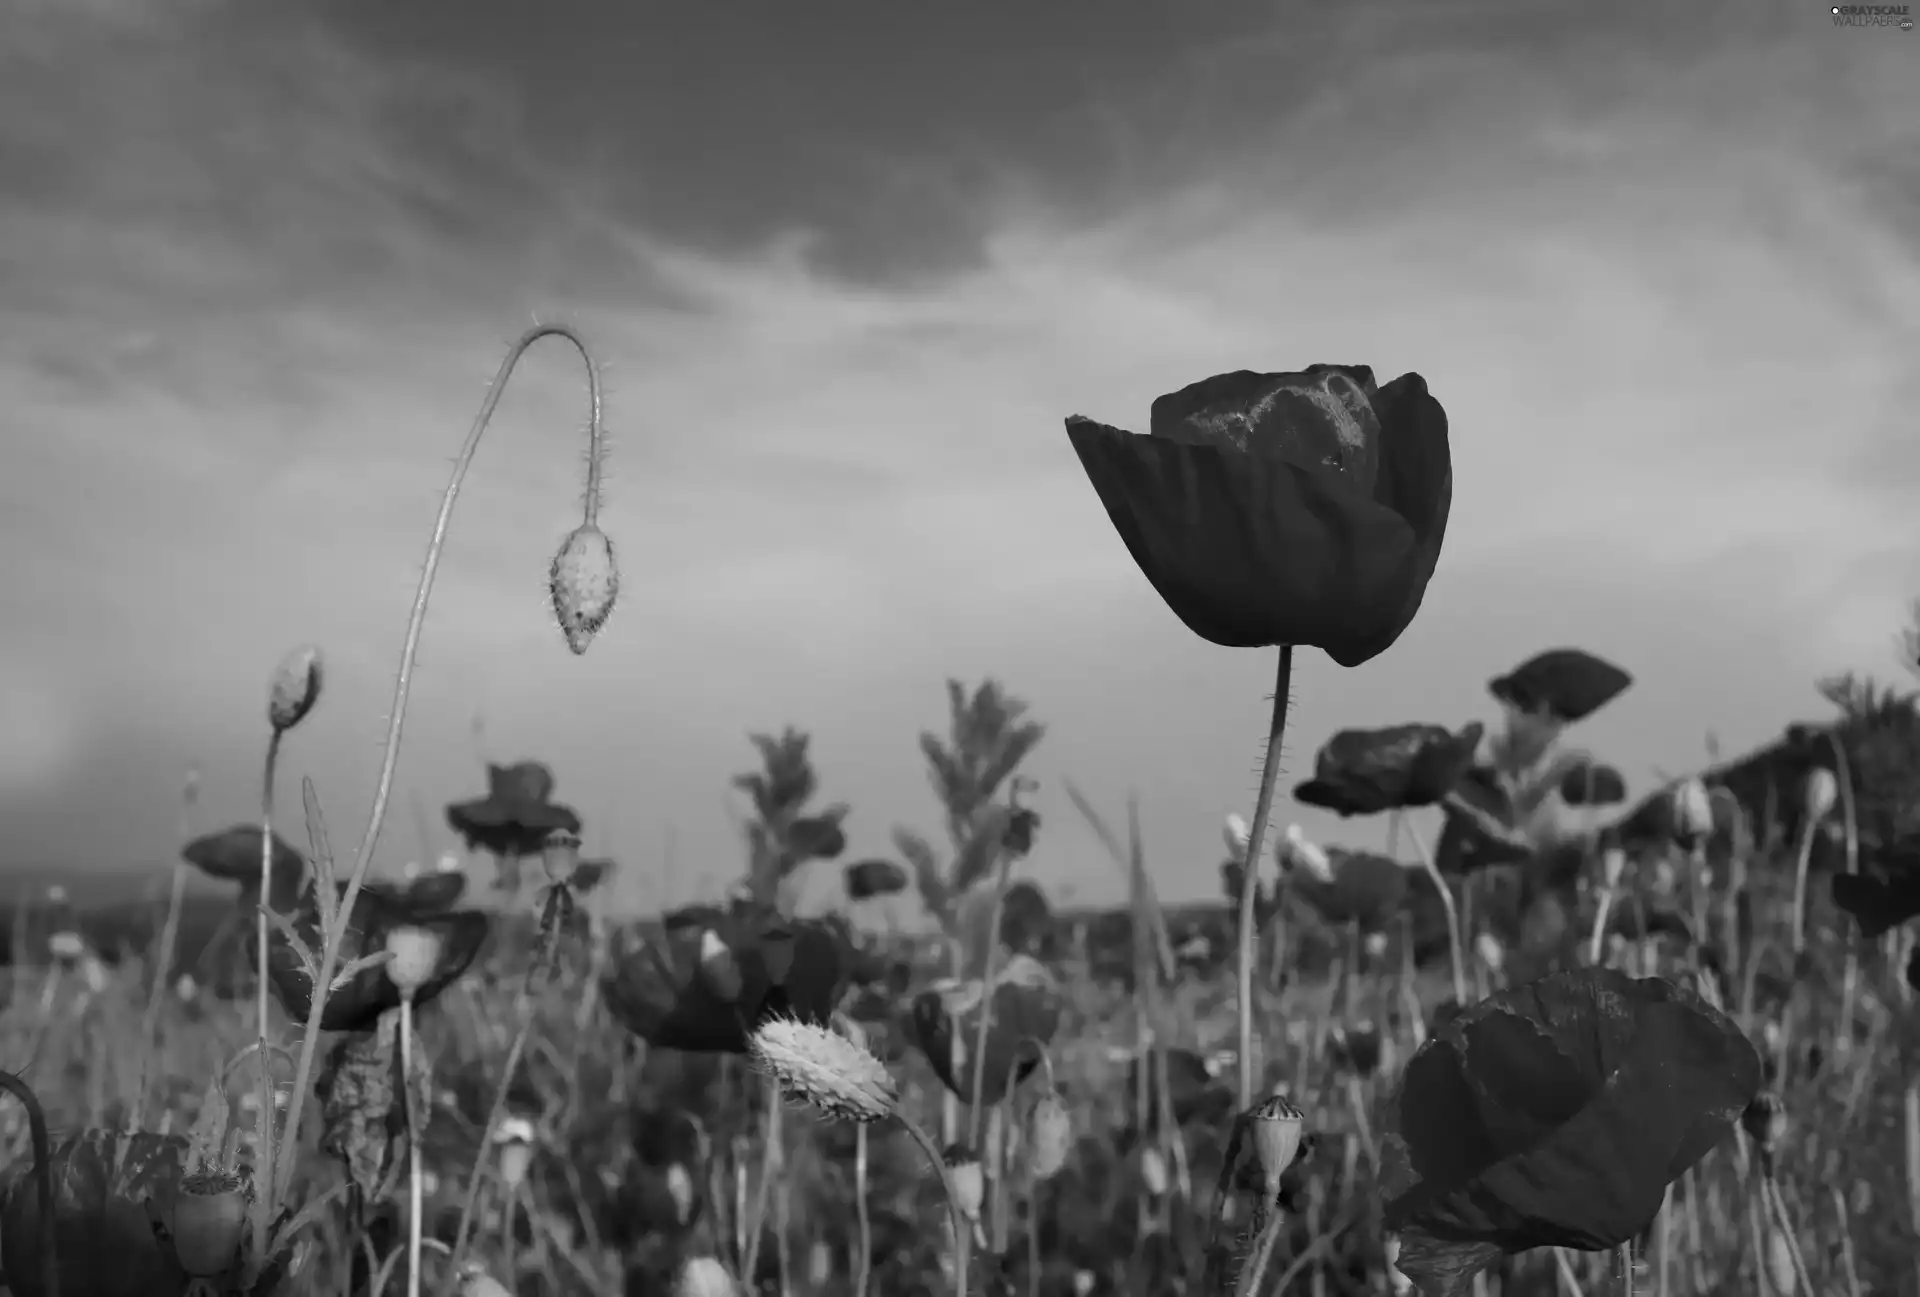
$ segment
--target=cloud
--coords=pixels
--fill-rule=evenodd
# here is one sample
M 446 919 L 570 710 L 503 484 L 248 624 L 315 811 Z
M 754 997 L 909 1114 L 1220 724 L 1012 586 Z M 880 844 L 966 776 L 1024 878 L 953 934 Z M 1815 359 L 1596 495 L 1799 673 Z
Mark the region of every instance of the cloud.
M 1444 20 L 1326 19 L 1326 56 L 1236 29 L 1141 88 L 1093 77 L 1005 152 L 912 158 L 922 173 L 977 180 L 925 190 L 961 206 L 938 247 L 755 189 L 758 226 L 729 206 L 725 238 L 700 239 L 690 205 L 650 222 L 632 184 L 674 185 L 668 160 L 616 187 L 583 160 L 622 144 L 612 98 L 575 105 L 576 150 L 555 148 L 528 91 L 307 18 L 206 6 L 76 10 L 8 20 L 0 145 L 33 181 L 0 209 L 6 332 L 31 344 L 0 360 L 0 528 L 11 553 L 0 606 L 41 732 L 29 776 L 0 780 L 22 862 L 129 863 L 164 853 L 180 761 L 202 759 L 216 814 L 247 815 L 267 669 L 295 641 L 327 646 L 330 692 L 292 749 L 338 816 L 370 791 L 403 621 L 447 466 L 509 336 L 541 312 L 579 323 L 605 366 L 612 455 L 603 522 L 621 550 L 624 601 L 591 655 L 571 660 L 541 606 L 546 558 L 578 516 L 586 408 L 577 358 L 542 343 L 512 382 L 463 491 L 424 637 L 400 778 L 428 810 L 424 835 L 398 812 L 383 839 L 389 861 L 438 849 L 435 807 L 477 783 L 471 718 L 485 712 L 490 756 L 548 758 L 595 833 L 617 818 L 630 874 L 649 875 L 665 825 L 676 827 L 684 887 L 712 887 L 739 859 L 719 798 L 752 729 L 811 726 L 827 793 L 855 801 L 854 852 L 883 851 L 893 821 L 935 822 L 912 736 L 943 725 L 941 679 L 999 673 L 1053 728 L 1034 765 L 1113 804 L 1137 786 L 1163 892 L 1208 893 L 1217 816 L 1249 805 L 1270 662 L 1195 643 L 1161 607 L 1120 546 L 1060 432 L 1068 412 L 1139 427 L 1152 397 L 1215 370 L 1336 360 L 1425 373 L 1452 416 L 1455 516 L 1427 606 L 1401 646 L 1356 673 L 1303 654 L 1289 771 L 1336 726 L 1482 713 L 1482 682 L 1535 648 L 1576 641 L 1623 661 L 1640 681 L 1588 736 L 1633 773 L 1686 764 L 1709 727 L 1739 747 L 1809 708 L 1814 673 L 1879 663 L 1920 574 L 1909 540 L 1920 255 L 1911 232 L 1915 88 L 1897 51 L 1766 21 L 1710 34 L 1692 21 L 1634 39 L 1569 6 L 1549 25 L 1489 6 L 1447 6 Z M 1035 867 L 1089 894 L 1113 890 L 1111 868 L 1058 801 Z M 72 67 L 114 89 L 52 111 Z M 681 147 L 732 137 L 689 115 Z M 862 264 L 856 231 L 893 249 Z

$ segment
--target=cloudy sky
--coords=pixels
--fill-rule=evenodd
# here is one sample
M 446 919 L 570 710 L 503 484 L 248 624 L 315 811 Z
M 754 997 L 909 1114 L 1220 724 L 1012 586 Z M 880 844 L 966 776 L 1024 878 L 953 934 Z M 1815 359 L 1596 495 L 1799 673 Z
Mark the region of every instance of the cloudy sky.
M 515 377 L 466 486 L 427 621 L 381 868 L 449 846 L 439 807 L 480 790 L 482 758 L 543 757 L 638 901 L 715 892 L 740 865 L 725 793 L 756 729 L 809 728 L 827 794 L 853 802 L 853 852 L 884 851 L 892 824 L 939 825 L 914 736 L 944 723 L 944 679 L 999 676 L 1046 721 L 1037 875 L 1088 900 L 1117 895 L 1117 875 L 1059 789 L 1070 777 L 1118 818 L 1137 789 L 1151 862 L 1169 896 L 1212 892 L 1221 815 L 1250 806 L 1272 656 L 1197 642 L 1130 563 L 1066 441 L 1066 414 L 1141 428 L 1151 398 L 1215 371 L 1336 361 L 1423 372 L 1452 417 L 1454 517 L 1423 613 L 1389 653 L 1354 671 L 1302 652 L 1286 782 L 1336 726 L 1485 717 L 1485 680 L 1538 648 L 1578 643 L 1628 666 L 1638 684 L 1584 733 L 1638 783 L 1700 761 L 1709 732 L 1735 751 L 1818 709 L 1813 678 L 1846 666 L 1892 673 L 1889 644 L 1920 581 L 1920 34 L 1833 28 L 1821 4 L 1422 0 L 1405 4 L 883 3 L 616 5 L 575 0 L 340 0 L 306 7 L 199 0 L 11 0 L 0 7 L 0 408 L 0 869 L 139 873 L 171 858 L 184 771 L 202 769 L 202 828 L 246 817 L 256 795 L 267 671 L 298 642 L 324 646 L 329 688 L 286 760 L 316 781 L 337 842 L 357 841 L 373 786 L 408 607 L 448 467 L 508 341 L 536 318 L 581 327 L 606 371 L 612 458 L 602 522 L 621 550 L 623 603 L 587 657 L 570 656 L 543 606 L 545 564 L 580 507 L 586 409 L 576 357 L 543 343 Z M 1382 831 L 1281 808 L 1317 833 L 1364 844 Z

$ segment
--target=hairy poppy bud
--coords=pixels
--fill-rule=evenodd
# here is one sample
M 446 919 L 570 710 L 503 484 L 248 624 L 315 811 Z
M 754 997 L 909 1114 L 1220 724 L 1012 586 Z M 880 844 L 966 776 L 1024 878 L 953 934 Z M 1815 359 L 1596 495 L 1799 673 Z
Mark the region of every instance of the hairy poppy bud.
M 665 1178 L 668 1194 L 674 1204 L 676 1224 L 685 1225 L 691 1221 L 695 1202 L 695 1190 L 690 1173 L 684 1163 L 676 1161 L 667 1168 Z
M 1149 1145 L 1140 1149 L 1139 1166 L 1143 1186 L 1148 1196 L 1156 1198 L 1166 1195 L 1169 1187 L 1169 1178 L 1164 1156 L 1157 1147 Z
M 1225 819 L 1223 827 L 1223 838 L 1229 854 L 1235 859 L 1244 860 L 1249 850 L 1250 842 L 1250 826 L 1238 813 L 1229 813 Z
M 969 1223 L 978 1223 L 984 1200 L 984 1173 L 978 1158 L 964 1145 L 956 1143 L 948 1146 L 942 1156 L 956 1201 L 955 1206 Z
M 386 949 L 391 956 L 385 967 L 388 978 L 401 993 L 402 997 L 409 999 L 432 978 L 438 966 L 442 950 L 442 939 L 438 933 L 424 928 L 408 925 L 394 928 L 387 936 Z
M 248 1209 L 248 1198 L 243 1181 L 237 1176 L 217 1171 L 188 1175 L 180 1181 L 174 1198 L 171 1228 L 174 1251 L 181 1268 L 192 1278 L 209 1278 L 223 1274 L 233 1265 L 238 1253 Z
M 1762 1151 L 1770 1152 L 1777 1148 L 1785 1136 L 1789 1122 L 1786 1107 L 1777 1095 L 1770 1091 L 1760 1091 L 1743 1112 L 1741 1118 L 1742 1128 Z
M 613 610 L 619 583 L 617 566 L 610 541 L 596 525 L 583 525 L 568 536 L 553 560 L 550 573 L 550 592 L 555 615 L 571 650 L 577 655 L 584 653 Z
M 737 961 L 725 941 L 711 928 L 702 931 L 698 956 L 702 975 L 715 996 L 724 1003 L 732 1004 L 742 991 L 742 980 Z
M 459 1297 L 510 1297 L 507 1288 L 489 1274 L 480 1262 L 468 1261 L 461 1266 Z
M 510 1192 L 523 1183 L 529 1169 L 535 1134 L 532 1124 L 524 1117 L 513 1116 L 503 1120 L 495 1135 L 495 1142 L 500 1148 L 500 1180 Z
M 688 1257 L 681 1265 L 674 1281 L 673 1297 L 738 1297 L 740 1287 L 722 1262 L 710 1255 Z
M 1071 1152 L 1072 1138 L 1072 1122 L 1069 1110 L 1056 1091 L 1049 1090 L 1037 1098 L 1030 1112 L 1027 1125 L 1028 1169 L 1036 1181 L 1049 1179 L 1063 1169 Z
M 1825 819 L 1834 809 L 1838 800 L 1839 790 L 1837 780 L 1833 772 L 1825 767 L 1816 767 L 1808 772 L 1803 790 L 1805 811 L 1809 820 L 1817 822 Z
M 810 1105 L 825 1116 L 867 1123 L 892 1115 L 898 1100 L 898 1083 L 878 1059 L 844 1037 L 814 1024 L 778 1016 L 756 1027 L 749 1041 L 749 1055 L 763 1072 L 775 1078 L 788 1098 Z
M 1266 1192 L 1271 1198 L 1279 1195 L 1283 1175 L 1292 1164 L 1299 1150 L 1303 1135 L 1304 1116 L 1299 1109 L 1278 1095 L 1269 1095 L 1248 1111 L 1254 1144 Z
M 319 649 L 309 645 L 295 649 L 278 664 L 271 676 L 268 713 L 270 724 L 276 732 L 284 732 L 294 727 L 312 710 L 321 692 L 323 678 Z
M 1683 847 L 1692 848 L 1711 835 L 1714 826 L 1711 796 L 1703 782 L 1697 778 L 1691 778 L 1678 785 L 1672 792 L 1674 835 L 1675 841 Z
M 1331 861 L 1326 852 L 1306 838 L 1304 832 L 1298 824 L 1291 824 L 1288 828 L 1277 853 L 1279 861 L 1287 870 L 1300 869 L 1316 880 L 1325 883 L 1333 883 L 1334 875 Z
M 1492 933 L 1483 931 L 1475 936 L 1475 951 L 1485 968 L 1497 976 L 1504 968 L 1504 946 Z

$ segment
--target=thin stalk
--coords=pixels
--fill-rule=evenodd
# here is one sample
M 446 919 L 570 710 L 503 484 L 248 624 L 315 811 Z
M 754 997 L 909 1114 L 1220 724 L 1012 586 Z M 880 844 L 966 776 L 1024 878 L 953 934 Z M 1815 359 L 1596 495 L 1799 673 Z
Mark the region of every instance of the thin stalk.
M 852 1267 L 854 1276 L 853 1297 L 867 1297 L 871 1271 L 872 1245 L 872 1228 L 867 1198 L 869 1181 L 869 1153 L 868 1124 L 862 1123 L 855 1128 L 855 1197 L 857 1248 Z
M 1456 1003 L 1463 1007 L 1469 1004 L 1465 969 L 1458 915 L 1452 891 L 1437 867 L 1430 848 L 1421 833 L 1410 829 L 1408 835 L 1414 844 L 1421 866 L 1434 886 L 1442 905 L 1444 918 L 1447 925 L 1453 988 Z
M 423 1186 L 419 1132 L 421 1115 L 415 1110 L 413 1076 L 413 994 L 409 991 L 401 995 L 399 1026 L 403 1107 L 407 1130 L 409 1190 L 409 1205 L 407 1254 L 408 1268 L 407 1297 L 421 1297 L 421 1255 L 423 1231 Z M 511 1228 L 511 1215 L 509 1211 L 508 1220 Z
M 453 511 L 476 450 L 493 417 L 506 383 L 531 344 L 549 335 L 566 340 L 579 352 L 587 372 L 590 409 L 588 464 L 583 517 L 587 525 L 596 522 L 605 454 L 598 368 L 580 335 L 565 325 L 544 324 L 528 329 L 511 345 L 487 393 L 455 463 L 436 518 L 404 640 L 380 771 L 366 829 L 355 855 L 353 869 L 324 944 L 284 1128 L 288 1134 L 278 1151 L 277 1172 L 272 1178 L 274 1203 L 285 1200 L 297 1162 L 299 1124 L 321 1037 L 320 1024 L 349 927 L 348 921 L 369 869 L 390 800 L 419 645 L 432 589 L 444 549 Z
M 741 1280 L 751 1289 L 757 1289 L 758 1265 L 774 1181 L 781 1175 L 783 1119 L 783 1093 L 778 1081 L 770 1076 L 766 1078 L 767 1094 L 766 1129 L 763 1143 L 760 1172 L 755 1189 L 751 1212 L 746 1229 L 746 1247 L 743 1258 Z
M 1255 916 L 1258 887 L 1258 864 L 1262 856 L 1279 771 L 1290 697 L 1293 645 L 1280 645 L 1270 723 L 1265 748 L 1259 790 L 1248 838 L 1247 859 L 1239 901 L 1237 987 L 1238 1102 L 1242 1112 L 1251 1108 L 1255 1101 L 1255 1069 L 1253 1052 L 1255 936 Z
M 158 1021 L 160 1005 L 173 984 L 171 972 L 176 952 L 188 867 L 185 861 L 177 858 L 173 866 L 168 905 L 151 974 L 152 978 L 142 1024 L 142 1052 L 134 1103 L 129 1118 L 129 1134 L 145 1128 L 148 1084 L 154 1057 L 158 1047 Z M 198 789 L 198 771 L 190 771 L 183 790 L 179 835 L 183 843 L 191 840 Z

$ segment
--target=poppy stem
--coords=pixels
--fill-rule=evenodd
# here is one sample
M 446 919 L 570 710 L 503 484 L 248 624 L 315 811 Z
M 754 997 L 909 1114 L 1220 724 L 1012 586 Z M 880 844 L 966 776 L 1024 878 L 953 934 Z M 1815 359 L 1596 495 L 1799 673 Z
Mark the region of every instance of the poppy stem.
M 1255 920 L 1259 865 L 1275 793 L 1290 698 L 1293 645 L 1281 645 L 1279 654 L 1271 717 L 1256 805 L 1248 836 L 1247 865 L 1243 875 L 1238 918 L 1238 1097 L 1242 1111 L 1254 1105 L 1255 1077 L 1253 1055 Z M 1273 922 L 1282 921 L 1276 913 Z
M 26 1109 L 33 1162 L 32 1168 L 38 1212 L 38 1244 L 41 1250 L 41 1289 L 49 1297 L 60 1297 L 60 1282 L 51 1143 L 43 1109 L 32 1089 L 24 1079 L 11 1071 L 0 1071 L 0 1089 L 13 1095 Z
M 588 525 L 596 520 L 604 454 L 601 390 L 598 367 L 581 336 L 567 325 L 542 324 L 526 330 L 509 348 L 461 448 L 437 514 L 405 635 L 383 754 L 367 824 L 333 923 L 326 934 L 284 1126 L 286 1136 L 267 1170 L 273 1204 L 283 1203 L 290 1189 L 299 1149 L 300 1121 L 322 1034 L 320 1023 L 331 995 L 324 992 L 340 965 L 351 916 L 369 868 L 390 801 L 420 638 L 455 505 L 479 442 L 490 425 L 506 383 L 527 349 L 544 337 L 562 338 L 577 350 L 586 368 L 590 412 L 588 469 L 583 516 Z

